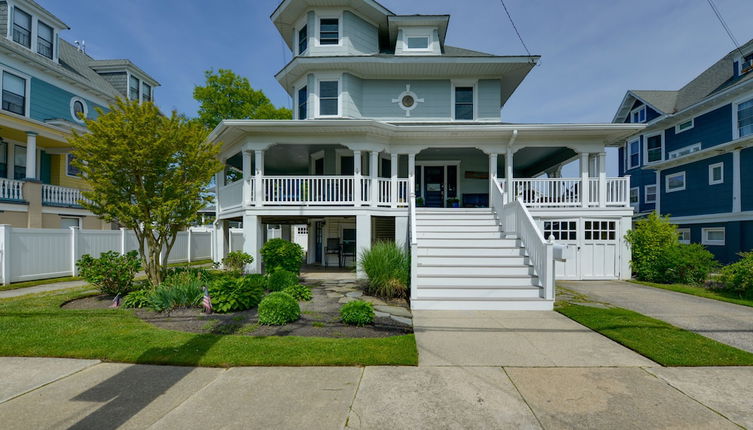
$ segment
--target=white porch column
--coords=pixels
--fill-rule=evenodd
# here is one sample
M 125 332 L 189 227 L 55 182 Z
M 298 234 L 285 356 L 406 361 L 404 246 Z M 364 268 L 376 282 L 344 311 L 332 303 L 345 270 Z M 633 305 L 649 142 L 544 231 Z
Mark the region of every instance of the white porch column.
M 732 152 L 733 158 L 733 193 L 732 212 L 737 213 L 741 212 L 741 164 L 740 149 L 736 149 Z
M 225 220 L 221 220 L 216 223 L 216 232 L 215 236 L 216 242 L 216 249 L 215 260 L 220 263 L 225 257 L 229 250 L 230 242 L 230 235 L 228 222 Z
M 409 198 L 416 198 L 415 179 L 415 154 L 409 152 L 408 157 L 408 188 Z
M 357 262 L 362 253 L 369 250 L 371 245 L 371 216 L 360 214 L 356 216 L 356 246 L 357 252 L 356 260 Z M 365 279 L 366 276 L 361 267 L 357 263 L 357 279 Z
M 36 168 L 36 151 L 37 153 L 36 141 L 37 133 L 33 132 L 27 132 L 26 157 L 26 173 L 25 175 L 27 179 L 38 179 Z
M 362 165 L 361 150 L 353 150 L 354 164 L 354 205 L 355 207 L 361 206 L 362 202 L 362 189 L 363 189 L 361 181 L 362 175 Z
M 589 168 L 588 164 L 589 158 L 589 153 L 580 153 L 580 163 L 581 185 L 581 207 L 588 207 L 589 203 Z
M 244 240 L 243 247 L 243 251 L 253 257 L 254 261 L 246 267 L 246 271 L 250 273 L 261 273 L 261 257 L 259 251 L 263 244 L 263 237 L 262 224 L 259 216 L 246 214 L 243 217 L 243 234 Z
M 247 151 L 242 151 L 242 162 L 243 184 L 243 188 L 242 203 L 244 207 L 248 206 L 252 204 L 251 196 L 253 192 L 251 182 L 252 174 L 251 163 L 252 165 L 251 153 Z
M 397 207 L 397 198 L 398 194 L 397 190 L 398 184 L 398 154 L 394 153 L 391 156 L 391 172 L 390 197 L 391 207 Z
M 379 179 L 378 171 L 379 151 L 371 151 L 370 155 L 369 174 L 371 179 L 370 190 L 370 204 L 375 207 L 378 206 L 379 198 L 379 184 L 378 177 Z
M 607 194 L 606 163 L 606 153 L 601 151 L 598 155 L 598 167 L 599 189 L 599 207 L 606 207 L 607 199 Z
M 258 207 L 263 206 L 264 201 L 263 188 L 264 164 L 264 150 L 255 150 L 255 181 L 254 185 L 255 205 Z
M 513 182 L 513 174 L 514 176 L 513 164 L 514 154 L 511 148 L 508 149 L 505 155 L 506 156 L 505 165 L 505 173 L 507 200 L 508 203 L 515 200 Z
M 496 186 L 495 184 L 497 180 L 497 169 L 498 153 L 490 153 L 489 156 L 489 200 L 491 204 L 491 197 L 494 190 Z

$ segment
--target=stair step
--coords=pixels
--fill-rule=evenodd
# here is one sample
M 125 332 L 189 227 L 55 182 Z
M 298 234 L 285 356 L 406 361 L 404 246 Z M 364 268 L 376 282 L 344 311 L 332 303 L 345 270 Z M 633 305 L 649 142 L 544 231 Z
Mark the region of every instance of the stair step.
M 434 266 L 439 267 L 446 267 L 450 266 L 459 267 L 505 267 L 523 265 L 529 265 L 529 259 L 522 255 L 491 255 L 487 254 L 475 255 L 438 255 L 430 253 L 426 255 L 418 255 L 417 265 L 422 266 L 430 267 Z
M 486 298 L 469 297 L 462 300 L 432 297 L 411 298 L 411 310 L 506 310 L 529 311 L 551 311 L 553 308 L 553 301 L 540 298 L 502 298 L 498 299 Z
M 493 209 L 489 208 L 427 208 L 416 208 L 417 214 L 447 214 L 470 213 L 491 213 Z
M 425 276 L 454 278 L 475 279 L 479 277 L 513 277 L 522 277 L 529 276 L 534 274 L 532 267 L 527 265 L 508 266 L 504 267 L 474 266 L 459 266 L 455 265 L 447 266 L 434 266 L 418 265 L 417 270 L 418 277 Z
M 417 239 L 461 239 L 465 240 L 472 239 L 504 239 L 504 234 L 498 230 L 494 231 L 480 232 L 452 231 L 432 232 L 425 232 L 417 231 Z
M 442 258 L 446 257 L 467 258 L 489 258 L 493 257 L 498 258 L 517 257 L 521 257 L 525 256 L 525 249 L 519 246 L 497 247 L 475 247 L 471 248 L 451 247 L 443 247 L 423 246 L 419 244 L 417 251 L 418 258 L 429 257 L 433 257 Z
M 473 289 L 459 288 L 423 288 L 418 291 L 418 298 L 427 297 L 457 300 L 464 300 L 469 297 L 474 298 L 484 298 L 492 300 L 510 298 L 537 298 L 541 297 L 541 288 L 528 286 L 520 287 L 492 288 L 477 288 Z
M 453 219 L 448 218 L 426 219 L 419 221 L 417 216 L 417 228 L 429 226 L 448 226 L 452 227 L 465 226 L 498 226 L 499 224 L 496 218 L 491 217 L 487 218 L 477 218 L 460 220 L 452 218 Z
M 457 225 L 453 226 L 439 225 L 422 225 L 420 223 L 417 227 L 417 233 L 433 233 L 456 232 L 481 232 L 500 233 L 500 229 L 498 225 Z
M 491 288 L 513 286 L 539 286 L 538 276 L 524 275 L 510 275 L 478 276 L 470 277 L 466 275 L 458 276 L 434 276 L 419 274 L 417 276 L 417 286 L 419 289 L 445 286 L 456 287 L 463 285 L 475 285 L 481 287 L 487 287 Z
M 416 214 L 416 218 L 418 222 L 424 221 L 453 219 L 454 220 L 496 220 L 495 215 L 488 213 L 460 213 L 451 215 L 445 214 Z
M 489 239 L 477 238 L 469 241 L 467 237 L 459 238 L 421 238 L 419 235 L 418 242 L 419 248 L 441 247 L 442 248 L 509 248 L 513 247 L 520 248 L 522 245 L 520 241 L 516 239 L 501 238 L 493 238 Z

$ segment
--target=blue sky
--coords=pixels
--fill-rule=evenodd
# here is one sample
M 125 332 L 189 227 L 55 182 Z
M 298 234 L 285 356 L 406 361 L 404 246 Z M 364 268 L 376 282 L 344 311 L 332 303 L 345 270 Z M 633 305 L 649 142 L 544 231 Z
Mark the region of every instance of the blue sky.
M 540 65 L 533 70 L 502 110 L 502 120 L 509 122 L 610 122 L 627 89 L 677 89 L 731 50 L 733 46 L 705 0 L 505 0 L 531 53 L 542 55 Z M 162 110 L 175 110 L 195 116 L 197 105 L 192 98 L 193 86 L 203 82 L 203 71 L 212 68 L 229 68 L 249 78 L 253 87 L 264 91 L 276 105 L 289 106 L 289 98 L 272 76 L 290 59 L 290 53 L 268 17 L 280 0 L 225 0 L 209 2 L 196 0 L 37 0 L 72 28 L 61 35 L 69 41 L 86 40 L 87 53 L 98 59 L 127 57 L 163 84 L 154 94 Z M 525 53 L 510 24 L 499 0 L 381 0 L 382 4 L 396 13 L 452 14 L 446 44 L 503 55 L 516 55 Z M 753 0 L 714 0 L 741 45 L 753 37 Z M 610 154 L 610 174 L 616 174 L 614 155 Z

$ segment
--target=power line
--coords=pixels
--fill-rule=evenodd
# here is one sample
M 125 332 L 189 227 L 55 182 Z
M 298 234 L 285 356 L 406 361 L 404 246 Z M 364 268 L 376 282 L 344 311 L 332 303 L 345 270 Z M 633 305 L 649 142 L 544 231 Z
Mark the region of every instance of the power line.
M 504 1 L 505 0 L 500 0 L 507 15 L 509 19 L 516 34 L 528 55 L 528 56 L 532 56 L 530 51 L 527 47 L 515 23 L 512 18 L 510 13 Z
M 727 34 L 734 45 L 736 49 L 740 54 L 744 56 L 743 52 L 741 51 L 740 46 L 738 42 L 729 28 L 718 9 L 712 0 L 707 0 L 710 6 Z

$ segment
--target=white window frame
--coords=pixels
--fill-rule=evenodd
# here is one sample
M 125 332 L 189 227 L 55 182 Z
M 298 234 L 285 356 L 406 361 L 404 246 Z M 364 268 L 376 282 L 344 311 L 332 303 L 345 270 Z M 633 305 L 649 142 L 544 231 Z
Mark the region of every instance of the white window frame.
M 679 242 L 683 244 L 690 244 L 691 242 L 691 229 L 689 228 L 678 228 L 677 230 Z M 687 232 L 687 239 L 685 239 L 685 235 Z
M 677 192 L 686 190 L 687 182 L 686 172 L 682 171 L 665 176 L 665 193 Z M 669 186 L 670 180 L 681 176 L 683 180 L 683 184 L 681 188 L 670 189 Z
M 630 122 L 633 123 L 646 123 L 647 121 L 647 112 L 646 105 L 644 104 L 630 111 Z M 641 121 L 635 122 L 633 121 L 633 117 L 634 113 L 639 113 L 639 120 L 640 118 L 640 112 L 643 111 L 643 120 Z
M 325 152 L 322 150 L 314 153 L 310 155 L 310 165 L 309 172 L 310 170 L 310 175 L 315 175 L 316 163 L 319 159 L 324 159 L 325 157 Z M 326 171 L 326 164 L 325 166 L 324 165 Z M 323 172 L 323 174 L 327 174 L 325 173 Z
M 308 26 L 308 15 L 306 14 L 297 24 L 294 28 L 295 33 L 294 56 L 302 55 L 309 51 L 310 47 L 311 37 L 311 29 L 306 26 Z M 307 38 L 308 39 L 305 51 L 299 52 L 300 42 L 300 31 L 304 28 L 302 27 L 307 27 Z M 329 46 L 335 46 L 333 45 L 326 45 Z
M 31 86 L 30 84 L 31 80 L 31 76 L 17 70 L 6 67 L 0 66 L 0 93 L 2 89 L 2 81 L 3 73 L 6 72 L 17 76 L 25 80 L 25 110 L 24 117 L 30 117 L 30 112 Z M 16 113 L 0 109 L 3 114 L 18 115 Z M 1 99 L 1 93 L 0 96 Z
M 638 187 L 632 187 L 631 189 L 630 187 L 629 198 L 629 202 L 631 206 L 638 206 L 640 203 L 640 188 Z M 633 192 L 635 192 L 636 196 L 636 200 L 637 201 L 633 202 Z
M 315 35 L 314 46 L 326 48 L 331 47 L 342 47 L 344 38 L 343 31 L 343 15 L 342 11 L 337 12 L 315 14 Z M 338 44 L 331 44 L 323 45 L 320 43 L 321 23 L 321 19 L 338 19 Z
M 316 75 L 315 91 L 312 95 L 310 92 L 309 103 L 313 100 L 315 104 L 314 117 L 317 118 L 339 118 L 343 117 L 343 83 L 342 74 L 338 74 L 334 75 Z M 320 86 L 321 82 L 329 82 L 332 81 L 338 81 L 338 113 L 335 115 L 322 115 L 320 112 Z
M 655 133 L 649 134 L 643 136 L 643 145 L 644 161 L 643 165 L 649 165 L 657 163 L 664 161 L 665 145 L 665 140 L 664 131 Z M 661 157 L 659 160 L 649 162 L 648 139 L 656 136 L 660 136 L 661 146 L 660 145 Z
M 709 170 L 709 185 L 713 185 L 722 184 L 724 183 L 724 162 L 718 162 L 720 163 L 715 163 L 708 166 Z M 715 168 L 721 168 L 721 178 L 718 180 L 714 180 L 713 173 L 713 172 Z
M 702 229 L 702 245 L 720 246 L 724 246 L 726 242 L 726 227 L 710 227 Z M 721 231 L 725 238 L 721 240 L 714 240 L 708 239 L 708 233 L 714 232 L 718 232 Z
M 749 93 L 747 95 L 739 98 L 732 103 L 732 122 L 733 140 L 737 140 L 741 137 L 739 132 L 738 121 L 738 106 L 743 103 L 749 102 L 749 101 L 753 100 L 753 94 Z
M 80 229 L 82 228 L 82 218 L 77 216 L 60 216 L 60 221 L 65 220 L 63 219 L 70 220 L 76 220 L 78 224 L 77 228 Z
M 626 170 L 630 170 L 641 166 L 641 157 L 640 150 L 641 152 L 640 138 L 636 137 L 635 139 L 629 140 L 626 143 L 625 147 L 626 151 L 625 150 L 626 156 Z M 630 149 L 632 143 L 638 143 L 638 163 L 634 165 L 631 164 L 631 158 Z
M 649 204 L 650 203 L 656 203 L 656 198 L 658 191 L 658 186 L 655 184 L 651 185 L 645 185 L 644 188 L 644 199 L 645 203 Z M 649 189 L 653 187 L 653 193 L 652 193 L 654 196 L 653 200 L 649 200 L 649 194 L 650 196 Z
M 67 177 L 75 178 L 79 178 L 79 176 L 69 174 L 69 168 L 73 154 L 69 153 L 65 153 L 65 173 Z
M 83 98 L 76 96 L 71 98 L 69 105 L 70 113 L 74 121 L 80 124 L 84 124 L 85 122 L 84 120 L 76 117 L 74 109 L 74 105 L 77 101 L 82 103 L 84 107 L 83 115 L 84 113 L 84 118 L 88 118 L 88 106 L 87 102 Z
M 456 120 L 455 110 L 456 92 L 457 87 L 473 87 L 473 118 L 471 121 L 476 121 L 478 118 L 478 80 L 453 80 L 451 87 L 451 121 L 456 122 L 462 122 L 470 120 Z
M 690 154 L 700 151 L 702 148 L 702 144 L 703 143 L 699 142 L 694 144 L 686 146 L 670 152 L 666 155 L 668 155 L 667 159 L 671 160 L 677 158 Z
M 437 52 L 438 50 L 434 36 L 435 27 L 416 27 L 412 28 L 401 28 L 401 38 L 399 42 L 401 45 L 401 51 L 406 54 L 431 54 Z M 427 39 L 427 48 L 410 48 L 407 40 L 412 38 L 423 38 Z
M 678 134 L 689 130 L 694 128 L 694 118 L 689 119 L 691 120 L 684 121 L 676 125 L 675 126 L 675 134 Z M 689 122 L 690 123 L 690 127 L 681 130 L 680 126 Z

